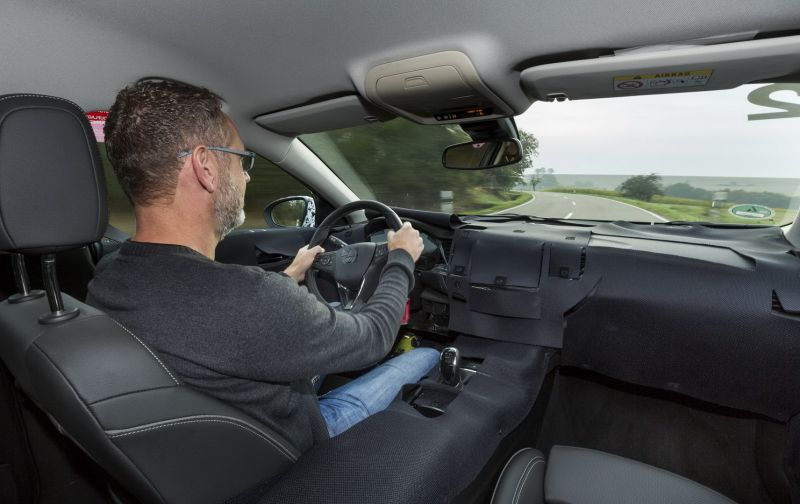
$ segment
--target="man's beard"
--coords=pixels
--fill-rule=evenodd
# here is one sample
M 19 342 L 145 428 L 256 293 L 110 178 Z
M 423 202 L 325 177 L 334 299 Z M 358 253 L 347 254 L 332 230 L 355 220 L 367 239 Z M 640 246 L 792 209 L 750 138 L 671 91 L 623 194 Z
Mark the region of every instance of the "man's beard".
M 229 172 L 225 180 L 219 187 L 216 198 L 214 200 L 214 210 L 217 220 L 219 240 L 221 240 L 237 227 L 243 224 L 245 220 L 244 203 L 244 197 L 243 190 L 239 190 L 235 185 L 232 177 Z

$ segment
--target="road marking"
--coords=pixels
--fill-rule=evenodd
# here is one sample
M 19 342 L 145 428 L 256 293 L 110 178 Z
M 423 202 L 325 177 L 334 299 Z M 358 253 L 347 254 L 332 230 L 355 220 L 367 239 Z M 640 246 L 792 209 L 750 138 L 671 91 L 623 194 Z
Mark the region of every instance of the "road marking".
M 624 205 L 631 207 L 646 213 L 654 217 L 662 222 L 669 222 L 669 220 L 659 215 L 634 205 L 615 200 L 611 200 L 610 198 L 604 198 L 601 196 L 597 196 L 597 197 L 618 203 Z
M 565 199 L 570 199 L 568 197 L 564 196 L 562 196 L 564 200 Z
M 573 212 L 571 212 L 565 216 L 564 219 L 568 219 L 572 217 L 573 216 Z
M 494 215 L 502 213 L 507 213 L 511 211 L 526 205 L 535 201 L 536 197 L 535 193 L 531 193 L 532 197 L 531 199 L 522 204 L 490 214 L 488 215 Z
M 573 206 L 576 206 L 576 202 L 574 201 L 571 202 Z

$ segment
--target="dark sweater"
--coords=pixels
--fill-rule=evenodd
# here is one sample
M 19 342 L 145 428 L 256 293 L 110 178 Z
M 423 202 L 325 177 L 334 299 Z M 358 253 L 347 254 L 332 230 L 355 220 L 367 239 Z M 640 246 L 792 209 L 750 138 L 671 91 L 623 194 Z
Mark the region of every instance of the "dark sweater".
M 395 250 L 390 253 L 378 287 L 368 303 L 357 314 L 334 311 L 285 274 L 264 272 L 261 268 L 217 263 L 185 246 L 128 242 L 119 251 L 101 260 L 89 288 L 88 303 L 106 312 L 161 354 L 170 367 L 178 373 L 184 383 L 241 409 L 281 434 L 302 451 L 328 436 L 310 380 L 315 374 L 327 374 L 363 368 L 378 361 L 389 352 L 395 338 L 413 275 L 413 261 L 407 251 Z

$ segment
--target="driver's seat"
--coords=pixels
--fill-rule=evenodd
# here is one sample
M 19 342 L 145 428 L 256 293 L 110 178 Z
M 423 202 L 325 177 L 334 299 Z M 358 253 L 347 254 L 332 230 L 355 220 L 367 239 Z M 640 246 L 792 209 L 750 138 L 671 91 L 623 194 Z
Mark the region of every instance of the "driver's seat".
M 18 293 L 0 304 L 0 356 L 22 389 L 46 412 L 57 428 L 99 464 L 136 500 L 147 503 L 208 503 L 224 501 L 286 470 L 299 456 L 298 451 L 269 428 L 236 409 L 183 385 L 174 373 L 139 338 L 100 311 L 58 292 L 53 254 L 99 241 L 107 224 L 106 192 L 102 166 L 91 127 L 80 107 L 64 99 L 30 94 L 0 95 L 0 251 L 13 252 Z M 41 256 L 46 293 L 29 289 L 22 254 Z

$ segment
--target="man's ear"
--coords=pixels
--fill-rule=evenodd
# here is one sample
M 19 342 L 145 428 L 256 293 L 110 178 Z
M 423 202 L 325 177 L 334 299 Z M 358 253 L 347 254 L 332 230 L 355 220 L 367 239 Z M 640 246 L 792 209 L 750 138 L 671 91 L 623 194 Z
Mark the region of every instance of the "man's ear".
M 216 190 L 217 180 L 216 167 L 212 166 L 213 162 L 211 158 L 213 153 L 203 146 L 196 146 L 190 155 L 192 168 L 195 177 L 198 182 L 207 192 L 212 193 Z

